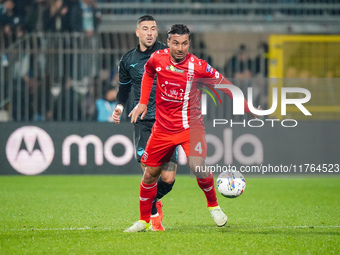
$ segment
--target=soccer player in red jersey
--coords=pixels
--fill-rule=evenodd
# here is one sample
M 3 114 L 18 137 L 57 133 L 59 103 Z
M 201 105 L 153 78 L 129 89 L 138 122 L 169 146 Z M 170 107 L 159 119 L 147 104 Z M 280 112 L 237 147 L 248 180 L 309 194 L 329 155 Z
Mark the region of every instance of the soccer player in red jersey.
M 140 186 L 140 219 L 124 232 L 137 232 L 149 230 L 152 203 L 157 193 L 157 181 L 163 165 L 170 160 L 172 154 L 177 146 L 181 145 L 187 156 L 190 169 L 195 175 L 199 186 L 206 196 L 208 208 L 217 226 L 224 226 L 227 222 L 227 217 L 218 205 L 213 176 L 210 171 L 203 171 L 207 152 L 203 118 L 200 111 L 200 102 L 201 90 L 198 89 L 194 79 L 205 78 L 215 79 L 217 84 L 222 81 L 230 83 L 205 61 L 188 52 L 190 44 L 190 31 L 184 24 L 174 24 L 168 33 L 167 43 L 170 49 L 159 50 L 152 54 L 145 66 L 145 71 L 143 76 L 141 94 L 139 103 L 130 114 L 132 123 L 136 122 L 139 116 L 143 119 L 146 114 L 149 97 L 155 75 L 157 74 L 156 109 L 156 121 L 154 125 L 144 153 L 141 160 L 146 166 Z M 233 96 L 229 90 L 221 90 L 231 97 Z M 251 114 L 247 105 L 245 100 L 245 111 Z
M 165 44 L 157 40 L 158 32 L 156 20 L 151 15 L 142 15 L 137 22 L 136 35 L 139 40 L 139 44 L 134 48 L 130 50 L 122 56 L 119 65 L 119 91 L 117 95 L 117 105 L 112 115 L 113 121 L 119 125 L 122 112 L 127 103 L 132 88 L 133 92 L 133 106 L 137 105 L 140 97 L 141 83 L 144 71 L 145 64 L 152 54 L 157 51 L 167 48 Z M 165 229 L 162 223 L 163 216 L 161 198 L 172 190 L 175 180 L 175 176 L 177 168 L 177 149 L 167 164 L 163 164 L 161 175 L 157 182 L 157 196 L 153 203 L 151 219 L 152 231 L 164 231 Z M 134 125 L 134 143 L 136 150 L 136 159 L 141 165 L 143 172 L 145 167 L 141 160 L 143 154 L 155 120 L 156 104 L 156 79 L 150 95 L 150 101 L 148 105 L 148 114 L 141 120 L 140 118 Z

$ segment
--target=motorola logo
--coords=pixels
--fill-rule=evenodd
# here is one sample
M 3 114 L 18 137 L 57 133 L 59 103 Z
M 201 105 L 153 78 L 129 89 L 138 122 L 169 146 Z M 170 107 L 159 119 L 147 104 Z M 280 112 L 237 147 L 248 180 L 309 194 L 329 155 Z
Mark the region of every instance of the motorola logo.
M 6 155 L 9 162 L 13 168 L 17 171 L 22 174 L 29 175 L 34 175 L 39 174 L 48 168 L 52 162 L 55 154 L 54 145 L 52 140 L 50 136 L 42 129 L 38 127 L 32 126 L 26 126 L 19 128 L 12 133 L 9 138 L 6 145 Z

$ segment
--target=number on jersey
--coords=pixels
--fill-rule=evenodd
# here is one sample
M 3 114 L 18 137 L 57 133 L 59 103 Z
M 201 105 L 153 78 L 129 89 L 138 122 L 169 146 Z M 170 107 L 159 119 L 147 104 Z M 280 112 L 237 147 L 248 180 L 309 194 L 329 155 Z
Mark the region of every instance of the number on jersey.
M 196 151 L 200 153 L 198 154 L 202 154 L 203 150 L 202 151 L 202 146 L 201 142 L 198 142 L 194 149 Z

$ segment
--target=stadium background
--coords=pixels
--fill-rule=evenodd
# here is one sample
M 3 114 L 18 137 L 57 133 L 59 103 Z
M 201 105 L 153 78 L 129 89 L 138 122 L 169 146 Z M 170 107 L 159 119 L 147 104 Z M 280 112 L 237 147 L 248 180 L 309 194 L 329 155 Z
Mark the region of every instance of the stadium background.
M 173 23 L 187 23 L 193 32 L 192 50 L 195 54 L 206 59 L 245 92 L 247 88 L 253 88 L 255 102 L 265 108 L 271 104 L 271 87 L 302 87 L 311 91 L 312 97 L 306 106 L 314 115 L 305 117 L 294 107 L 288 108 L 288 115 L 284 117 L 277 112 L 265 118 L 293 118 L 299 122 L 297 127 L 285 128 L 277 121 L 273 129 L 267 124 L 261 128 L 219 126 L 213 129 L 211 125 L 212 118 L 216 117 L 240 122 L 244 116 L 232 116 L 232 102 L 222 95 L 223 107 L 216 106 L 211 98 L 207 96 L 206 126 L 211 150 L 208 159 L 211 163 L 254 166 L 267 165 L 326 164 L 326 168 L 339 163 L 339 90 L 340 0 L 160 0 L 120 1 L 98 0 L 97 9 L 102 15 L 94 36 L 82 29 L 82 17 L 74 16 L 76 20 L 64 22 L 58 16 L 54 23 L 26 23 L 41 15 L 47 3 L 58 4 L 61 0 L 13 0 L 17 7 L 15 13 L 25 20 L 12 15 L 7 27 L 2 15 L 10 0 L 0 0 L 0 214 L 0 254 L 248 254 L 340 254 L 339 189 L 339 172 L 319 174 L 317 169 L 303 178 L 281 178 L 289 175 L 260 175 L 267 178 L 255 178 L 245 173 L 247 188 L 240 198 L 227 199 L 218 194 L 219 203 L 228 216 L 228 225 L 217 229 L 210 217 L 204 196 L 181 159 L 174 189 L 162 199 L 166 231 L 130 234 L 122 232 L 138 218 L 138 199 L 141 169 L 133 158 L 132 139 L 133 128 L 125 116 L 121 125 L 92 121 L 95 99 L 101 98 L 106 86 L 117 85 L 117 64 L 121 55 L 138 43 L 134 32 L 136 19 L 143 14 L 151 14 L 158 20 L 160 40 L 165 41 L 165 33 Z M 62 0 L 70 9 L 81 11 L 77 0 Z M 246 60 L 242 62 L 236 55 L 241 51 Z M 44 32 L 42 24 L 55 24 Z
M 38 127 L 47 132 L 52 139 L 55 153 L 52 162 L 42 174 L 90 174 L 141 173 L 132 157 L 128 163 L 120 165 L 119 158 L 127 154 L 123 144 L 111 142 L 113 138 L 122 135 L 132 141 L 132 128 L 128 123 L 126 115 L 130 108 L 125 111 L 122 124 L 118 126 L 111 123 L 97 123 L 93 118 L 96 99 L 103 97 L 103 91 L 109 86 L 117 86 L 117 66 L 121 56 L 136 45 L 137 41 L 134 31 L 138 17 L 144 14 L 151 14 L 157 19 L 159 27 L 159 39 L 165 43 L 167 29 L 174 23 L 182 22 L 188 25 L 192 32 L 191 52 L 207 61 L 241 88 L 245 94 L 248 87 L 256 89 L 255 103 L 266 107 L 271 105 L 271 87 L 303 87 L 311 90 L 312 98 L 306 107 L 312 112 L 312 116 L 303 116 L 296 107 L 289 108 L 287 117 L 299 120 L 299 127 L 288 130 L 279 125 L 274 128 L 253 129 L 225 127 L 226 132 L 233 134 L 231 144 L 216 148 L 212 151 L 213 157 L 218 150 L 224 151 L 230 148 L 235 150 L 232 159 L 216 158 L 210 163 L 243 165 L 260 164 L 269 164 L 279 165 L 289 157 L 292 164 L 315 163 L 338 163 L 338 144 L 333 138 L 339 125 L 340 111 L 339 92 L 340 60 L 340 5 L 338 1 L 281 1 L 275 0 L 261 1 L 242 1 L 98 1 L 94 6 L 94 18 L 98 18 L 93 34 L 69 26 L 46 30 L 38 26 L 25 25 L 27 12 L 32 14 L 32 7 L 38 7 L 37 3 L 27 1 L 21 16 L 22 21 L 11 25 L 12 35 L 6 32 L 4 22 L 1 26 L 0 45 L 1 58 L 0 81 L 1 158 L 5 165 L 0 169 L 0 174 L 18 174 L 9 161 L 9 153 L 19 154 L 20 149 L 26 150 L 31 161 L 35 142 L 26 141 L 26 136 L 34 136 L 39 143 L 39 133 L 27 131 L 17 138 L 25 141 L 18 148 L 8 149 L 9 138 L 17 128 L 28 126 Z M 211 121 L 214 117 L 237 120 L 243 119 L 239 116 L 232 116 L 232 103 L 230 99 L 222 107 L 216 108 L 212 100 L 208 100 L 207 122 Z M 240 153 L 235 147 L 238 138 L 252 133 L 260 142 L 263 150 L 257 160 L 251 156 L 258 155 L 254 144 L 244 144 Z M 71 165 L 64 164 L 62 151 L 64 139 L 73 135 L 79 136 L 81 141 L 70 145 Z M 112 148 L 108 149 L 113 157 L 105 157 L 105 144 L 110 138 Z M 98 146 L 92 140 L 84 143 L 83 138 L 90 135 L 99 137 Z M 85 146 L 86 164 L 80 164 L 82 154 L 81 146 Z M 102 161 L 96 162 L 96 153 L 102 153 Z M 188 173 L 187 169 L 181 165 L 179 173 Z M 283 118 L 276 111 L 270 118 Z M 208 125 L 207 134 L 215 132 Z M 74 7 L 78 1 L 71 1 Z M 22 2 L 14 1 L 19 6 Z M 323 134 L 315 137 L 314 133 Z M 32 164 L 39 164 L 39 160 Z

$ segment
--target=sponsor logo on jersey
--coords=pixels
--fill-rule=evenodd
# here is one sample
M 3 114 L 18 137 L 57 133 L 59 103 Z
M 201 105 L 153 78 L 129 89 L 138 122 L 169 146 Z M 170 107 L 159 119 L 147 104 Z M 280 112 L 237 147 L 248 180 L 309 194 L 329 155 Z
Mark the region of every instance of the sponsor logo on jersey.
M 207 73 L 211 71 L 211 67 L 208 63 L 206 70 Z
M 129 65 L 133 68 L 139 63 L 134 63 L 136 64 L 131 64 Z
M 161 67 L 157 67 L 156 70 L 157 72 L 161 71 Z
M 184 73 L 184 70 L 179 69 L 175 67 L 172 65 L 169 66 L 168 67 L 167 65 L 166 70 L 168 70 L 180 73 Z
M 207 66 L 206 71 L 207 73 L 211 72 L 209 73 L 214 74 L 215 70 L 214 72 L 214 68 L 212 68 L 208 63 Z
M 173 96 L 176 96 L 177 98 L 178 93 L 175 89 L 171 89 L 173 90 L 170 90 L 170 94 Z

